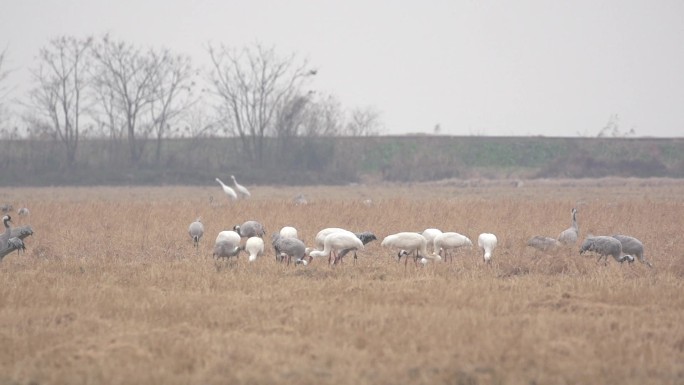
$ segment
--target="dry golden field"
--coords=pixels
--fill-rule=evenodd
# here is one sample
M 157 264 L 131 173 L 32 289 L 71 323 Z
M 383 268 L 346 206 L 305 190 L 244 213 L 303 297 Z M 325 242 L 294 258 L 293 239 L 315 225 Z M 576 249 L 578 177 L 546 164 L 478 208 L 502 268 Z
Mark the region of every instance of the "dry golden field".
M 505 181 L 451 181 L 429 184 L 294 188 L 252 187 L 253 199 L 230 204 L 218 185 L 202 187 L 110 188 L 0 188 L 0 202 L 31 208 L 30 218 L 15 217 L 15 226 L 30 223 L 36 233 L 26 240 L 26 254 L 11 253 L 0 264 L 0 384 L 583 384 L 684 384 L 684 260 L 683 250 L 684 181 L 657 179 L 605 179 L 576 181 L 527 181 L 518 189 Z M 332 226 L 376 233 L 379 240 L 369 244 L 355 265 L 351 257 L 332 269 L 321 259 L 305 267 L 276 264 L 270 246 L 265 256 L 250 265 L 244 253 L 236 262 L 213 261 L 211 252 L 216 233 L 249 219 L 260 220 L 271 234 L 286 225 L 295 226 L 308 246 L 319 229 Z M 400 231 L 420 231 L 428 227 L 463 233 L 475 241 L 480 232 L 494 232 L 500 240 L 491 265 L 484 265 L 477 249 L 460 251 L 455 262 L 403 267 L 393 256 L 397 252 L 379 247 L 383 236 Z M 532 235 L 556 236 L 570 225 L 570 208 L 577 207 L 581 236 L 625 233 L 643 240 L 653 270 L 641 264 L 596 263 L 596 256 L 578 256 L 578 247 L 553 255 L 538 254 L 524 246 Z M 194 250 L 186 228 L 200 214 L 207 229 L 199 251 Z M 294 206 L 290 200 L 301 191 L 311 200 L 307 206 Z

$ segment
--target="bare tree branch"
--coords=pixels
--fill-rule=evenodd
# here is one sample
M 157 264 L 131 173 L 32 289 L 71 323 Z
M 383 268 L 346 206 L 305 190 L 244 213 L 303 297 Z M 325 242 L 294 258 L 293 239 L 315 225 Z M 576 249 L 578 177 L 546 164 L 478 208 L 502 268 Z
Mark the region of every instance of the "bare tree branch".
M 344 130 L 343 135 L 354 136 L 375 136 L 380 134 L 382 128 L 380 118 L 380 113 L 375 109 L 371 107 L 367 107 L 363 108 L 356 108 L 350 111 L 350 116 Z
M 267 49 L 258 44 L 254 47 L 248 47 L 238 51 L 222 46 L 218 49 L 209 46 L 208 50 L 213 64 L 212 82 L 215 94 L 221 99 L 221 111 L 227 114 L 233 134 L 239 137 L 245 154 L 249 159 L 263 164 L 265 151 L 265 137 L 277 134 L 277 117 L 282 109 L 291 104 L 293 99 L 300 95 L 302 86 L 316 72 L 305 69 L 309 66 L 306 60 L 299 62 L 294 54 L 284 58 L 279 57 L 272 48 Z
M 109 120 L 113 122 L 122 121 L 127 136 L 130 158 L 133 163 L 138 163 L 141 159 L 145 148 L 146 140 L 154 128 L 154 121 L 145 117 L 156 97 L 156 79 L 158 63 L 158 59 L 155 55 L 143 53 L 137 48 L 122 42 L 114 42 L 106 35 L 93 49 L 94 55 L 98 64 L 94 79 L 96 88 L 100 94 L 99 100 L 103 103 L 102 108 L 108 111 L 111 115 Z
M 154 98 L 150 106 L 150 111 L 156 135 L 156 151 L 155 155 L 156 161 L 160 162 L 162 139 L 170 133 L 170 125 L 174 120 L 197 100 L 193 95 L 192 88 L 196 85 L 193 79 L 194 71 L 189 56 L 175 55 L 166 49 L 159 52 L 150 52 L 157 64 L 156 69 L 155 87 L 153 92 Z
M 86 75 L 91 62 L 88 54 L 88 50 L 92 42 L 91 38 L 81 40 L 73 37 L 60 37 L 50 41 L 47 47 L 42 48 L 39 53 L 39 68 L 33 71 L 33 76 L 36 86 L 30 93 L 30 99 L 34 106 L 42 113 L 50 124 L 45 124 L 65 146 L 66 164 L 70 166 L 75 163 L 79 139 L 81 133 L 80 120 L 83 111 L 82 102 L 83 92 L 90 83 Z

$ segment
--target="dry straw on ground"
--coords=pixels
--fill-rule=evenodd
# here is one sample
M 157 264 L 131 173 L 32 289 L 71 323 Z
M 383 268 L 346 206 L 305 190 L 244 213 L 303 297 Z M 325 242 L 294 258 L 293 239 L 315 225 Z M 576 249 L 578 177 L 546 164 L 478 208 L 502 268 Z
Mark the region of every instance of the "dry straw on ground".
M 681 229 L 684 216 L 684 182 L 662 180 L 608 180 L 579 182 L 527 182 L 517 189 L 508 183 L 483 182 L 412 185 L 291 188 L 253 187 L 253 199 L 230 204 L 218 187 L 0 189 L 0 200 L 29 206 L 31 217 L 17 219 L 16 226 L 29 221 L 36 233 L 27 240 L 27 254 L 7 256 L 0 265 L 0 383 L 30 384 L 217 384 L 236 383 L 259 384 L 600 384 L 684 384 L 684 266 Z M 249 218 L 264 222 L 270 235 L 284 225 L 294 225 L 309 246 L 318 229 L 331 226 L 374 231 L 379 238 L 398 231 L 419 231 L 427 227 L 460 232 L 475 240 L 480 232 L 494 232 L 500 239 L 491 267 L 483 264 L 478 250 L 461 250 L 453 263 L 430 264 L 423 269 L 396 263 L 393 252 L 371 242 L 355 265 L 350 257 L 335 269 L 318 260 L 306 267 L 277 265 L 271 249 L 255 263 L 248 264 L 244 253 L 237 263 L 211 260 L 210 254 L 215 234 Z M 579 257 L 577 247 L 548 256 L 525 248 L 525 240 L 534 235 L 555 236 L 570 225 L 570 208 L 577 206 L 581 235 L 624 233 L 641 238 L 655 267 L 596 263 L 595 257 Z M 194 250 L 186 227 L 200 214 L 207 229 L 199 251 Z M 312 203 L 295 207 L 290 199 L 302 191 Z

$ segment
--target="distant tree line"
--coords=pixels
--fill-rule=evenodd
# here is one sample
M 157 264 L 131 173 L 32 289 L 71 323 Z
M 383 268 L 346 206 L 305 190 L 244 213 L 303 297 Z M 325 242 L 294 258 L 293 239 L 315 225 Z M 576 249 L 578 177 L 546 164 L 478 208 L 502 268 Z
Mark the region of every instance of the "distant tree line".
M 408 183 L 452 179 L 596 178 L 609 176 L 632 177 L 684 177 L 684 139 L 626 138 L 463 137 L 423 135 L 413 136 L 336 137 L 291 137 L 286 151 L 269 151 L 264 154 L 264 164 L 260 166 L 244 161 L 242 152 L 235 150 L 242 146 L 240 137 L 216 138 L 197 137 L 164 139 L 159 163 L 153 151 L 144 152 L 137 165 L 118 161 L 110 156 L 109 148 L 112 141 L 108 139 L 84 139 L 79 147 L 80 157 L 78 163 L 66 169 L 54 160 L 63 152 L 63 146 L 55 141 L 17 139 L 0 141 L 0 186 L 101 185 L 161 185 L 165 184 L 216 185 L 214 178 L 236 175 L 242 183 L 249 185 L 335 185 L 353 183 L 396 182 Z M 277 149 L 282 138 L 266 137 L 264 146 Z
M 51 141 L 59 144 L 60 154 L 52 161 L 63 170 L 75 168 L 82 161 L 81 146 L 83 140 L 107 140 L 100 155 L 108 161 L 124 165 L 163 164 L 163 147 L 170 138 L 202 138 L 221 137 L 236 138 L 225 151 L 239 152 L 241 161 L 261 168 L 268 162 L 278 161 L 276 154 L 289 151 L 293 138 L 343 136 L 376 136 L 383 130 L 379 112 L 371 107 L 344 108 L 335 96 L 315 91 L 313 85 L 317 70 L 295 54 L 281 55 L 274 49 L 257 44 L 243 47 L 207 46 L 207 54 L 211 62 L 210 70 L 203 70 L 195 66 L 189 56 L 163 48 L 144 48 L 106 35 L 101 38 L 64 36 L 52 39 L 38 52 L 36 65 L 31 69 L 32 85 L 27 97 L 17 103 L 23 111 L 18 119 L 10 120 L 7 79 L 12 74 L 7 68 L 7 51 L 0 52 L 0 139 L 7 140 Z

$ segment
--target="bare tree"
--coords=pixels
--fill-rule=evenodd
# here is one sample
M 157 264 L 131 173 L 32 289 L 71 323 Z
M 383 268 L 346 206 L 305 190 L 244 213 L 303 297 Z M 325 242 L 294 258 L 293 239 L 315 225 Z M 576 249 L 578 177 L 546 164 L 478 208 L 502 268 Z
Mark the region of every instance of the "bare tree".
M 609 137 L 607 136 L 616 137 L 626 137 L 635 135 L 635 131 L 633 127 L 629 132 L 622 132 L 620 128 L 620 120 L 618 114 L 612 114 L 609 119 L 605 126 L 601 129 L 597 135 L 597 137 Z
M 272 48 L 268 49 L 258 45 L 237 50 L 222 46 L 218 50 L 210 46 L 208 50 L 213 64 L 213 72 L 211 78 L 215 93 L 221 99 L 220 110 L 225 116 L 232 134 L 239 136 L 245 155 L 251 160 L 263 165 L 265 149 L 265 136 L 274 134 L 280 111 L 297 103 L 296 99 L 302 95 L 301 90 L 306 81 L 317 72 L 307 69 L 308 65 L 306 61 L 298 61 L 294 54 L 281 59 Z
M 115 133 L 120 123 L 127 138 L 130 159 L 133 163 L 137 163 L 141 160 L 144 150 L 146 140 L 154 128 L 153 120 L 145 119 L 155 98 L 158 63 L 156 57 L 145 53 L 135 47 L 123 42 L 115 42 L 106 36 L 92 49 L 98 65 L 94 73 L 94 81 L 101 107 L 109 115 L 108 119 L 100 120 L 100 124 L 111 124 L 111 132 Z
M 303 127 L 306 110 L 309 103 L 309 94 L 305 95 L 297 95 L 288 99 L 284 102 L 282 107 L 278 110 L 277 115 L 276 123 L 274 127 L 275 136 L 279 138 L 287 138 L 299 136 L 300 131 Z
M 349 120 L 348 120 L 344 130 L 344 135 L 353 136 L 372 136 L 379 135 L 382 127 L 380 119 L 380 113 L 375 109 L 371 107 L 366 107 L 364 108 L 356 108 L 351 110 Z
M 66 163 L 69 167 L 75 163 L 81 128 L 80 121 L 83 109 L 83 93 L 89 82 L 87 75 L 90 63 L 88 54 L 88 50 L 92 42 L 92 38 L 80 39 L 72 37 L 60 37 L 53 40 L 39 52 L 39 64 L 37 69 L 33 71 L 33 76 L 36 86 L 30 92 L 30 99 L 33 104 L 46 120 L 44 125 L 65 145 Z
M 156 145 L 155 160 L 159 162 L 163 138 L 170 133 L 171 122 L 195 102 L 192 89 L 195 84 L 193 79 L 194 70 L 189 57 L 182 55 L 175 55 L 166 49 L 159 52 L 150 52 L 156 65 L 156 75 L 152 102 L 150 106 L 150 112 L 154 127 L 156 138 Z
M 303 135 L 308 137 L 321 136 L 338 136 L 342 131 L 344 120 L 344 115 L 339 100 L 331 95 L 326 95 L 322 97 L 318 97 L 308 105 L 304 118 L 304 130 Z

